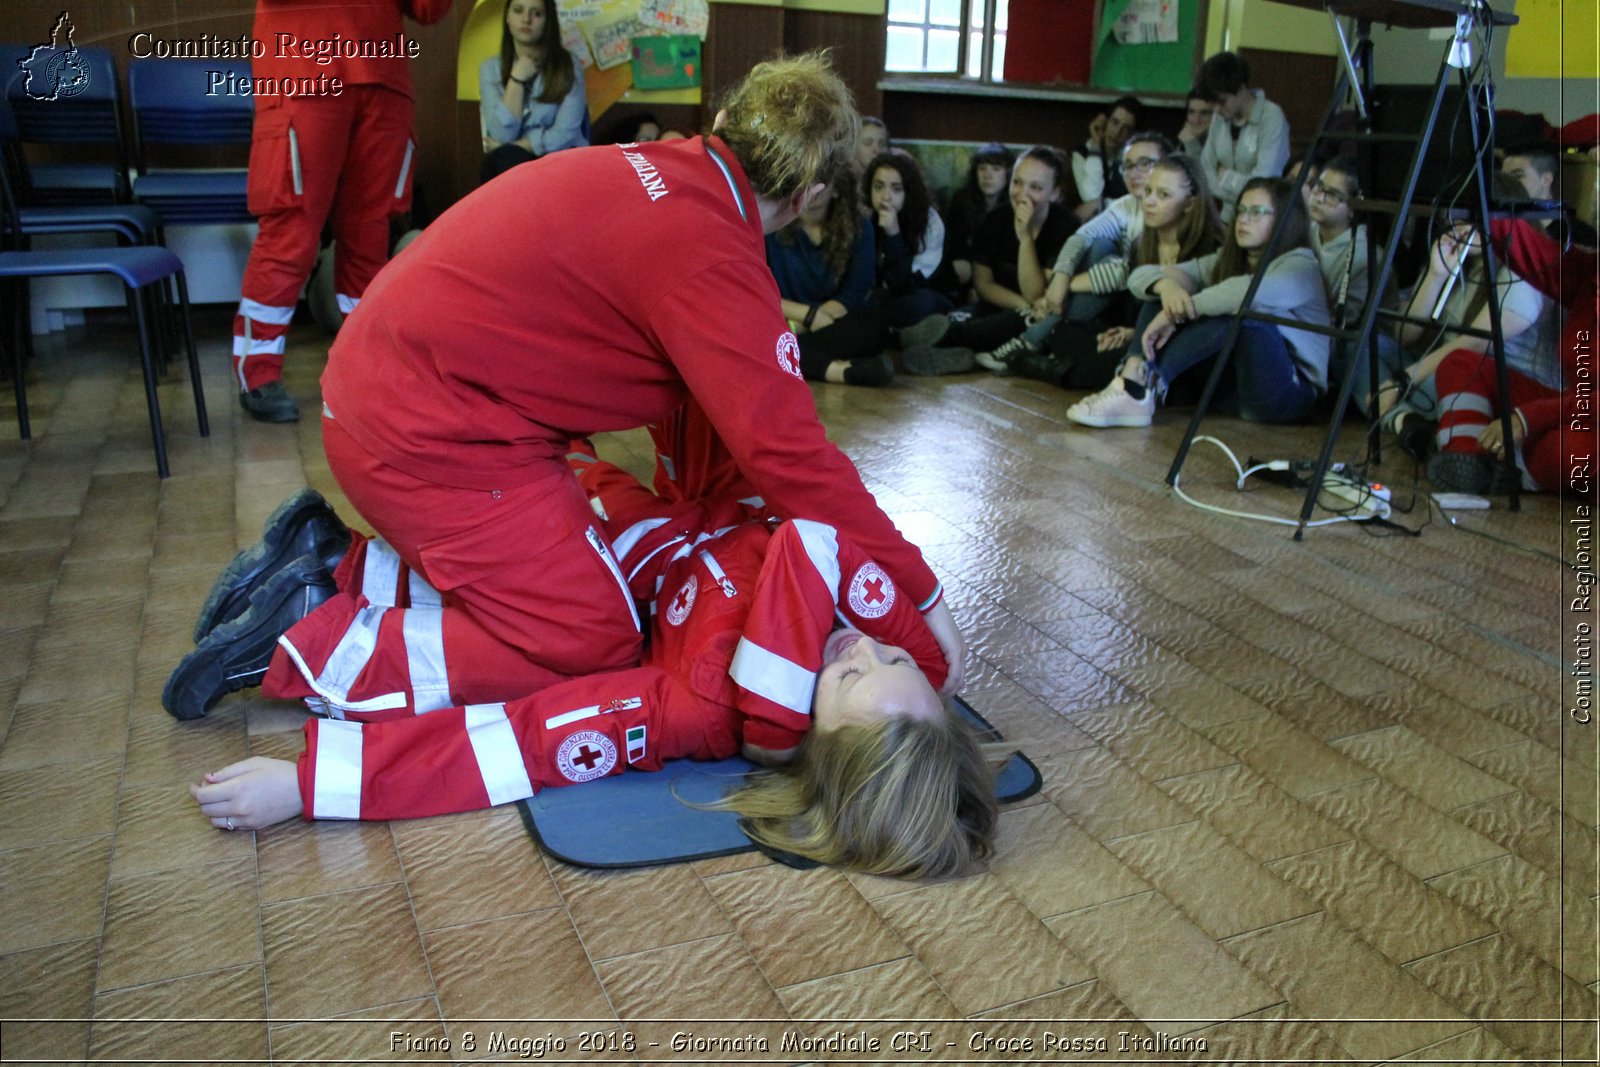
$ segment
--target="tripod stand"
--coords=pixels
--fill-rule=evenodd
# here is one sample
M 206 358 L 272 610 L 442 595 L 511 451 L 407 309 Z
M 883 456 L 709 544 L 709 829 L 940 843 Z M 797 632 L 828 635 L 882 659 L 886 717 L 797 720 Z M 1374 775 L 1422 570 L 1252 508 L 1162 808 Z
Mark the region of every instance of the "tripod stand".
M 1359 200 L 1358 209 L 1395 216 L 1380 260 L 1369 269 L 1369 298 L 1354 328 L 1315 325 L 1251 310 L 1256 294 L 1281 242 L 1282 227 L 1275 227 L 1214 365 L 1166 479 L 1169 485 L 1175 485 L 1247 318 L 1324 334 L 1341 344 L 1355 343 L 1359 359 L 1364 355 L 1377 385 L 1376 327 L 1381 296 L 1389 282 L 1407 216 L 1412 213 L 1420 175 L 1453 71 L 1459 76 L 1469 117 L 1474 165 L 1472 202 L 1465 212 L 1450 212 L 1468 218 L 1482 237 L 1485 268 L 1492 287 L 1497 271 L 1495 252 L 1489 237 L 1490 205 L 1484 163 L 1489 147 L 1478 110 L 1485 92 L 1467 76 L 1469 38 L 1473 28 L 1514 25 L 1516 17 L 1489 9 L 1486 0 L 1277 0 L 1292 6 L 1326 9 L 1333 18 L 1345 61 L 1322 123 L 1305 154 L 1293 194 L 1297 203 L 1319 145 L 1328 141 L 1414 143 L 1402 193 L 1397 201 Z M 1374 88 L 1371 28 L 1374 20 L 1411 29 L 1453 25 L 1457 31 L 1441 61 L 1423 129 L 1416 133 L 1376 132 L 1368 105 Z M 1326 436 L 1296 526 L 1295 540 L 1302 539 L 1319 496 L 1357 376 L 1353 359 L 1334 402 Z M 1510 396 L 1499 300 L 1489 299 L 1490 340 L 1501 398 Z M 1504 458 L 1511 487 L 1511 510 L 1518 510 L 1520 481 L 1515 462 L 1511 408 L 1502 402 L 1500 416 L 1506 448 Z M 1335 130 L 1335 118 L 1354 91 L 1361 126 L 1357 131 Z M 1353 16 L 1357 27 L 1354 49 L 1346 48 L 1338 17 Z M 1378 426 L 1374 421 L 1368 432 L 1376 449 Z M 1468 327 L 1455 332 L 1483 336 Z

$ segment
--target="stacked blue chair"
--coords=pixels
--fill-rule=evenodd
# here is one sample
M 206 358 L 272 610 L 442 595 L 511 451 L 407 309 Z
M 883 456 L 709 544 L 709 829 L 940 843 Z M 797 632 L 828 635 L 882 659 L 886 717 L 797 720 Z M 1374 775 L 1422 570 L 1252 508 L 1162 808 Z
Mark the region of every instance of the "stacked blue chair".
M 38 235 L 105 233 L 116 236 L 120 242 L 131 245 L 154 243 L 160 219 L 152 209 L 137 204 L 38 204 L 33 194 L 35 183 L 34 168 L 16 148 L 19 133 L 13 109 L 8 101 L 0 96 L 0 194 L 8 200 L 25 247 L 27 238 Z
M 249 80 L 249 62 L 206 60 L 149 59 L 129 63 L 129 95 L 133 111 L 138 174 L 132 186 L 135 200 L 158 211 L 165 225 L 196 225 L 253 221 L 246 202 L 247 172 L 244 168 L 152 169 L 149 159 L 149 146 L 204 146 L 249 144 L 254 108 L 251 96 L 214 92 L 212 79 L 218 71 Z
M 104 146 L 102 154 L 115 157 L 115 163 L 65 162 L 42 162 L 31 165 L 32 203 L 40 204 L 122 203 L 128 200 L 128 165 L 121 120 L 118 75 L 110 52 L 102 48 L 39 48 L 9 44 L 0 47 L 0 81 L 14 113 L 18 141 L 35 144 Z M 19 69 L 18 60 L 27 60 L 27 70 Z
M 124 247 L 36 251 L 25 248 L 28 237 L 37 233 L 108 232 L 131 241 L 147 239 L 156 224 L 147 209 L 130 206 L 43 207 L 30 225 L 11 194 L 11 185 L 4 170 L 0 170 L 0 302 L 9 316 L 8 367 L 12 379 L 20 437 L 31 438 L 26 382 L 27 357 L 32 351 L 27 307 L 30 281 L 35 278 L 111 273 L 127 288 L 129 310 L 137 328 L 139 348 L 158 475 L 164 478 L 170 473 L 157 388 L 160 324 L 169 289 L 178 306 L 200 435 L 210 435 L 182 262 L 167 249 L 147 244 Z

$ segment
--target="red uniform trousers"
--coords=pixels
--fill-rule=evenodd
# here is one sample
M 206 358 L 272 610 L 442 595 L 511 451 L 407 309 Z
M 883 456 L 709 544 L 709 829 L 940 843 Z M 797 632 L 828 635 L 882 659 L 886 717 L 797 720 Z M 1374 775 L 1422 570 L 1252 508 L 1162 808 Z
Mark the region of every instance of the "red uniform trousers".
M 242 278 L 242 297 L 234 325 L 234 368 L 242 391 L 281 378 L 286 334 L 300 293 L 315 263 L 324 227 L 331 217 L 335 241 L 335 288 L 341 312 L 350 313 L 388 257 L 389 219 L 409 207 L 411 195 L 413 101 L 407 93 L 379 84 L 351 84 L 339 96 L 257 97 L 248 181 L 248 205 L 261 224 Z
M 1460 348 L 1447 356 L 1436 371 L 1440 416 L 1436 440 L 1442 451 L 1476 453 L 1483 451 L 1478 442 L 1479 435 L 1499 414 L 1496 364 L 1492 356 Z M 1554 490 L 1563 483 L 1564 471 L 1574 470 L 1573 457 L 1564 454 L 1558 423 L 1537 424 L 1530 422 L 1528 436 L 1521 442 L 1515 457 L 1518 468 L 1523 472 L 1524 488 Z M 1557 392 L 1510 368 L 1507 373 L 1512 409 L 1559 396 Z M 1572 443 L 1582 452 L 1589 452 L 1589 447 L 1574 434 Z
M 456 489 L 424 481 L 387 466 L 360 447 L 331 417 L 323 419 L 323 441 L 331 469 L 350 502 L 385 540 L 353 547 L 336 576 L 343 591 L 284 634 L 262 686 L 269 697 L 312 698 L 331 714 L 401 710 L 408 714 L 527 695 L 567 678 L 638 664 L 642 633 L 627 585 L 583 493 L 563 460 L 551 459 L 546 476 L 503 490 Z

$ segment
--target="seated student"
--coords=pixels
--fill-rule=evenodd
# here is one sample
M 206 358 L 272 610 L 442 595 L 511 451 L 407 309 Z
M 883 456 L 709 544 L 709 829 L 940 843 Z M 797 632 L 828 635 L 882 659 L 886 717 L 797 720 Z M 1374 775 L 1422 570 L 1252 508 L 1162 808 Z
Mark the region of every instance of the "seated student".
M 651 112 L 641 112 L 627 117 L 613 127 L 608 138 L 609 143 L 624 144 L 648 143 L 661 139 L 664 131 L 658 119 Z
M 1187 155 L 1162 155 L 1171 145 L 1159 135 L 1140 134 L 1131 139 L 1124 155 L 1130 182 L 1136 184 L 1140 200 L 1133 210 L 1112 208 L 1069 238 L 1058 260 L 1046 296 L 1054 310 L 1070 291 L 1064 322 L 1045 319 L 1002 350 L 976 357 L 979 363 L 999 373 L 1019 373 L 1074 389 L 1100 389 L 1112 380 L 1131 339 L 1140 307 L 1125 288 L 1130 270 L 1148 264 L 1169 266 L 1210 254 L 1221 245 L 1223 231 L 1197 160 Z M 1109 254 L 1084 271 L 1077 271 L 1086 245 L 1091 259 L 1102 247 L 1102 239 L 1120 228 Z M 1153 166 L 1143 163 L 1154 156 Z
M 1369 256 L 1367 226 L 1355 224 L 1354 202 L 1361 195 L 1355 160 L 1347 156 L 1331 159 L 1321 169 L 1320 174 L 1305 187 L 1309 191 L 1310 245 L 1318 257 L 1326 285 L 1330 307 L 1337 323 L 1349 323 L 1359 319 L 1367 301 Z
M 1487 332 L 1491 325 L 1489 303 L 1491 292 L 1497 300 L 1508 369 L 1541 387 L 1558 391 L 1562 388 L 1561 355 L 1555 348 L 1561 329 L 1560 309 L 1552 299 L 1513 269 L 1503 248 L 1497 248 L 1497 272 L 1492 287 L 1485 275 L 1482 240 L 1471 226 L 1459 223 L 1441 233 L 1430 249 L 1428 264 L 1405 309 L 1407 315 L 1423 319 L 1436 318 L 1439 327 L 1403 322 L 1399 339 L 1408 349 L 1425 353 L 1399 369 L 1376 389 L 1378 411 L 1385 428 L 1396 433 L 1415 455 L 1430 426 L 1428 415 L 1436 410 L 1441 429 L 1439 444 L 1446 444 L 1444 383 L 1432 380 L 1441 363 L 1454 352 L 1489 353 L 1491 340 L 1455 332 L 1463 324 Z M 1520 222 L 1504 231 L 1524 241 L 1544 236 L 1529 223 Z M 1439 406 L 1417 397 L 1425 384 L 1436 387 Z
M 1468 348 L 1458 348 L 1444 357 L 1437 370 L 1440 416 L 1437 436 L 1439 451 L 1428 463 L 1427 472 L 1436 489 L 1479 494 L 1510 489 L 1503 461 L 1509 449 L 1520 475 L 1521 489 L 1533 491 L 1565 490 L 1581 499 L 1593 496 L 1593 435 L 1582 433 L 1563 415 L 1586 410 L 1577 390 L 1591 377 L 1581 361 L 1591 349 L 1600 301 L 1595 287 L 1596 257 L 1594 250 L 1575 246 L 1563 254 L 1560 245 L 1527 221 L 1517 220 L 1490 223 L 1497 250 L 1504 254 L 1510 272 L 1557 303 L 1542 314 L 1550 319 L 1567 318 L 1554 346 L 1560 363 L 1557 385 L 1508 367 L 1511 439 L 1506 441 L 1500 415 L 1503 409 L 1496 365 L 1491 355 Z
M 858 213 L 854 167 L 842 165 L 822 193 L 814 198 L 794 222 L 765 238 L 767 263 L 777 283 L 784 314 L 798 338 L 801 373 L 809 380 L 876 386 L 890 382 L 894 367 L 884 351 L 891 340 L 885 313 L 869 306 L 876 265 L 873 227 Z
M 1549 141 L 1528 141 L 1507 147 L 1499 171 L 1519 184 L 1529 199 L 1547 201 L 1560 200 L 1559 174 L 1560 156 L 1557 147 Z M 1558 220 L 1540 220 L 1537 225 L 1564 243 L 1569 241 L 1592 248 L 1597 244 L 1596 231 L 1580 218 L 1570 215 Z
M 965 184 L 952 195 L 949 206 L 943 262 L 935 278 L 936 287 L 955 298 L 958 303 L 964 303 L 973 275 L 973 244 L 986 218 L 1004 202 L 1008 180 L 1015 161 L 1015 154 L 997 141 L 981 146 L 971 157 Z
M 977 364 L 1002 375 L 1010 372 L 1010 361 L 1043 351 L 1045 339 L 1062 319 L 1079 323 L 1093 323 L 1103 316 L 1116 296 L 1124 292 L 1129 257 L 1143 229 L 1141 203 L 1146 181 L 1153 167 L 1172 151 L 1171 141 L 1159 134 L 1146 132 L 1132 135 L 1123 148 L 1121 166 L 1130 191 L 1110 202 L 1107 208 L 1067 238 L 1053 265 L 1045 296 L 1050 312 L 994 351 L 976 353 Z
M 1282 174 L 1289 158 L 1289 128 L 1282 109 L 1267 99 L 1261 90 L 1249 88 L 1249 64 L 1233 52 L 1222 52 L 1208 58 L 1201 67 L 1198 86 L 1217 104 L 1201 158 L 1209 185 L 1222 207 L 1223 222 L 1231 221 L 1232 208 L 1246 182 L 1253 177 L 1275 177 Z
M 626 771 L 654 771 L 676 758 L 722 759 L 739 753 L 774 769 L 747 780 L 715 805 L 747 816 L 756 841 L 824 863 L 889 877 L 942 877 L 964 873 L 991 851 L 998 817 L 993 792 L 994 747 L 982 744 L 935 692 L 946 663 L 915 605 L 884 576 L 879 566 L 825 523 L 801 520 L 776 525 L 732 499 L 688 501 L 659 498 L 621 470 L 581 452 L 570 459 L 652 627 L 644 662 L 635 668 L 570 679 L 518 699 L 425 712 L 342 710 L 343 719 L 308 718 L 305 750 L 296 762 L 253 757 L 207 774 L 189 790 L 214 827 L 255 830 L 290 818 L 374 820 L 421 817 L 511 803 L 545 788 L 580 783 Z M 358 536 L 336 572 L 341 594 L 383 603 L 400 591 L 415 605 L 429 590 L 382 542 Z
M 485 182 L 516 165 L 561 149 L 587 145 L 583 129 L 587 106 L 582 68 L 563 47 L 555 0 L 506 0 L 500 54 L 486 58 L 480 67 L 481 115 L 485 156 L 480 171 L 480 180 Z
M 856 164 L 864 177 L 874 159 L 889 148 L 889 137 L 886 125 L 882 119 L 874 116 L 862 116 L 856 154 Z
M 901 331 L 902 357 L 907 371 L 921 375 L 960 373 L 974 368 L 974 349 L 991 350 L 1025 330 L 1031 318 L 1045 315 L 1046 264 L 1052 264 L 1075 225 L 1070 213 L 1058 209 L 1068 165 L 1058 149 L 1037 145 L 1025 152 L 1013 167 L 1010 205 L 989 215 L 974 244 L 974 288 L 979 300 L 971 317 L 957 321 L 951 316 L 937 314 Z
M 1324 327 L 1329 321 L 1320 269 L 1307 241 L 1305 213 L 1291 186 L 1281 179 L 1254 178 L 1247 182 L 1236 204 L 1236 217 L 1221 251 L 1171 267 L 1141 266 L 1130 275 L 1130 291 L 1152 301 L 1145 309 L 1122 370 L 1105 389 L 1070 406 L 1068 419 L 1092 427 L 1149 426 L 1160 394 L 1183 374 L 1218 357 L 1274 228 L 1284 228 L 1277 254 L 1268 266 L 1253 303 L 1255 310 Z M 1246 318 L 1228 365 L 1228 378 L 1218 392 L 1218 407 L 1254 422 L 1289 423 L 1303 419 L 1326 388 L 1329 344 L 1325 335 Z
M 1124 96 L 1113 103 L 1111 109 L 1092 120 L 1083 150 L 1072 154 L 1072 171 L 1080 203 L 1073 213 L 1079 222 L 1085 221 L 1102 211 L 1107 203 L 1125 194 L 1128 188 L 1118 166 L 1128 136 L 1139 127 L 1142 106 L 1136 97 Z
M 877 289 L 874 294 L 887 314 L 890 328 L 905 327 L 935 313 L 949 310 L 952 302 L 933 286 L 933 279 L 943 258 L 945 227 L 933 205 L 922 172 L 914 158 L 900 149 L 890 149 L 875 157 L 867 169 L 868 202 L 873 215 L 877 256 Z
M 1179 150 L 1188 155 L 1198 158 L 1202 152 L 1209 133 L 1215 102 L 1203 91 L 1197 87 L 1190 90 L 1186 99 L 1185 123 L 1179 131 L 1176 140 Z

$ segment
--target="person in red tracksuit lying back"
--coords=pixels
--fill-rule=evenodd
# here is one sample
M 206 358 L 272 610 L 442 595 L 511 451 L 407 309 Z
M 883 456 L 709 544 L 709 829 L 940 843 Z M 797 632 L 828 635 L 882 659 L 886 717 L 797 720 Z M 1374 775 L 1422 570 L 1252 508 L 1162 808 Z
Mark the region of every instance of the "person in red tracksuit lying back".
M 673 500 L 657 496 L 612 465 L 575 456 L 574 466 L 611 543 L 634 597 L 652 621 L 643 665 L 564 681 L 520 699 L 430 711 L 333 709 L 342 718 L 307 720 L 305 751 L 296 763 L 254 757 L 208 774 L 190 790 L 214 826 L 253 830 L 300 814 L 309 819 L 391 819 L 472 810 L 523 799 L 543 788 L 581 783 L 628 770 L 654 771 L 673 758 L 720 759 L 740 753 L 771 768 L 752 776 L 720 805 L 748 816 L 751 834 L 763 843 L 828 864 L 890 876 L 936 877 L 960 873 L 989 852 L 996 823 L 992 756 L 936 692 L 947 668 L 938 644 L 915 604 L 877 563 L 826 524 L 807 520 L 778 523 L 748 503 Z M 368 573 L 413 589 L 418 577 L 382 558 L 386 545 L 358 536 L 337 575 L 341 590 L 359 597 Z

